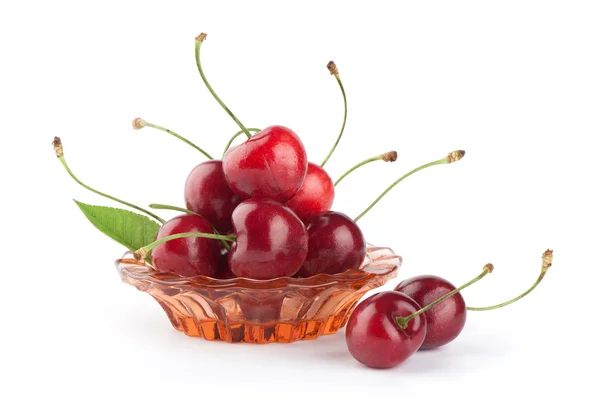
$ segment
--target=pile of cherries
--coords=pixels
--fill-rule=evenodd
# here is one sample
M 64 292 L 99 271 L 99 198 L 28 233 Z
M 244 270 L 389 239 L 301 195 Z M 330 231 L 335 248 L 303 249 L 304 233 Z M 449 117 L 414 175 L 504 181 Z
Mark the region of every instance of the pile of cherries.
M 179 215 L 166 222 L 159 231 L 157 240 L 180 233 L 210 233 L 210 238 L 196 237 L 175 239 L 159 244 L 152 249 L 151 258 L 156 268 L 188 276 L 202 275 L 222 279 L 235 276 L 259 280 L 293 276 L 308 277 L 318 273 L 336 273 L 360 267 L 365 255 L 365 240 L 357 224 L 344 214 L 330 210 L 334 197 L 333 181 L 322 167 L 308 161 L 303 143 L 293 131 L 283 126 L 270 126 L 259 132 L 243 143 L 228 150 L 222 160 L 210 160 L 197 165 L 190 173 L 185 184 L 185 200 L 187 208 L 195 213 Z M 214 238 L 233 242 L 229 249 Z M 224 235 L 215 237 L 215 231 Z
M 149 211 L 93 189 L 76 178 L 65 162 L 60 139 L 56 138 L 53 143 L 58 157 L 75 181 L 94 192 L 146 213 L 162 223 L 154 242 L 135 251 L 134 257 L 141 261 L 149 258 L 156 269 L 187 277 L 205 276 L 220 279 L 241 277 L 259 281 L 283 277 L 310 277 L 320 273 L 335 274 L 360 267 L 365 257 L 366 243 L 357 221 L 400 181 L 420 170 L 438 164 L 448 164 L 459 160 L 465 155 L 463 150 L 454 151 L 441 159 L 416 168 L 395 181 L 362 213 L 355 220 L 340 212 L 331 210 L 336 184 L 356 168 L 375 160 L 396 161 L 396 152 L 390 152 L 367 159 L 352 168 L 334 183 L 323 167 L 336 147 L 344 131 L 347 111 L 346 96 L 337 68 L 332 61 L 327 66 L 338 82 L 344 99 L 344 119 L 339 136 L 325 160 L 319 165 L 309 161 L 303 143 L 295 133 L 287 127 L 276 125 L 262 129 L 247 129 L 215 93 L 205 77 L 200 60 L 200 48 L 207 35 L 202 34 L 196 38 L 196 61 L 199 73 L 211 94 L 242 130 L 231 138 L 221 161 L 214 159 L 203 150 L 173 131 L 138 118 L 133 121 L 134 129 L 149 127 L 165 131 L 202 152 L 209 159 L 194 167 L 188 175 L 184 188 L 185 208 L 155 204 L 150 207 L 179 210 L 183 213 L 165 221 Z M 403 281 L 392 291 L 377 293 L 366 299 L 355 308 L 347 324 L 346 339 L 350 353 L 360 362 L 370 367 L 387 368 L 400 364 L 418 350 L 436 348 L 448 343 L 456 338 L 465 324 L 467 310 L 481 311 L 503 307 L 525 296 L 535 288 L 551 265 L 553 252 L 549 250 L 543 254 L 542 271 L 538 280 L 529 290 L 513 299 L 495 306 L 477 308 L 467 307 L 460 291 L 482 278 L 494 269 L 488 263 L 481 274 L 469 283 L 457 288 L 448 281 L 436 276 L 420 276 Z M 233 139 L 240 134 L 246 134 L 247 141 L 230 148 Z

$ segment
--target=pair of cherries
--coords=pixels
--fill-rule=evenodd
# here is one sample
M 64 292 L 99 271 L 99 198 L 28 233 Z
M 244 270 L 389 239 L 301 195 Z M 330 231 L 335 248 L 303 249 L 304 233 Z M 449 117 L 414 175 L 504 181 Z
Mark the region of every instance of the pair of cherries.
M 379 292 L 362 301 L 352 313 L 346 327 L 346 342 L 351 355 L 360 362 L 372 368 L 392 368 L 404 362 L 418 350 L 434 349 L 447 344 L 456 339 L 465 326 L 468 311 L 488 311 L 504 307 L 519 300 L 527 295 L 537 287 L 552 264 L 553 256 L 552 250 L 546 250 L 542 255 L 542 266 L 538 278 L 530 288 L 516 297 L 502 303 L 485 307 L 468 307 L 460 292 L 492 272 L 494 268 L 492 264 L 486 264 L 481 274 L 458 288 L 448 281 L 440 277 L 432 275 L 423 275 L 410 278 L 399 283 L 393 291 Z
M 309 162 L 302 142 L 292 130 L 282 126 L 271 126 L 254 135 L 245 142 L 228 150 L 222 160 L 210 160 L 197 165 L 190 173 L 185 184 L 185 199 L 187 208 L 195 213 L 180 215 L 166 222 L 159 231 L 156 240 L 183 233 L 198 233 L 197 237 L 176 238 L 157 245 L 152 249 L 152 261 L 156 268 L 189 277 L 201 275 L 224 279 L 235 276 L 261 280 L 292 276 L 307 277 L 320 273 L 334 273 L 356 268 L 363 262 L 366 245 L 361 231 L 355 222 L 342 213 L 329 211 L 334 199 L 334 184 L 323 168 Z M 228 251 L 219 240 L 234 241 Z M 210 235 L 210 238 L 201 237 L 202 233 Z M 226 236 L 215 235 L 215 231 Z

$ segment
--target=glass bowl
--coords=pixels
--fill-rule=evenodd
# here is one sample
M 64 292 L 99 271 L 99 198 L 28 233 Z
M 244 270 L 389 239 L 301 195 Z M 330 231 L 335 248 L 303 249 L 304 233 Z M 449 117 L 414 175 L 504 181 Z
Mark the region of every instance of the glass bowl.
M 336 274 L 320 274 L 307 278 L 278 278 L 270 280 L 254 280 L 243 278 L 219 280 L 203 276 L 185 278 L 169 272 L 160 272 L 144 262 L 136 262 L 129 251 L 115 263 L 123 281 L 151 295 L 163 308 L 174 328 L 190 336 L 230 342 L 243 342 L 259 344 L 273 342 L 288 343 L 300 340 L 311 340 L 323 335 L 333 334 L 345 325 L 352 311 L 366 292 L 381 286 L 396 276 L 403 259 L 388 248 L 371 246 L 367 247 L 365 258 L 360 268 Z

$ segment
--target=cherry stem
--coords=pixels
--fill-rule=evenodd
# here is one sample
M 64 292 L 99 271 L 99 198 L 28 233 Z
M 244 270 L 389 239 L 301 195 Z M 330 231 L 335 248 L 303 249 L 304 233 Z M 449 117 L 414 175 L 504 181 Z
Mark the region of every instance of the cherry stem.
M 177 239 L 191 237 L 197 237 L 221 240 L 235 242 L 237 237 L 217 234 L 213 234 L 200 232 L 187 232 L 185 233 L 180 233 L 163 237 L 139 249 L 134 252 L 134 257 L 137 261 L 141 261 L 145 259 L 150 251 L 157 246 L 166 242 Z
M 199 214 L 186 208 L 175 206 L 163 204 L 153 203 L 148 205 L 150 206 L 149 207 L 153 209 L 171 210 L 176 211 L 182 212 L 188 214 L 199 215 Z
M 466 288 L 479 281 L 489 273 L 493 272 L 493 265 L 488 263 L 484 267 L 482 272 L 477 277 L 448 293 L 442 296 L 431 303 L 423 307 L 419 310 L 406 317 L 397 317 L 396 320 L 397 324 L 403 329 L 407 328 L 408 322 L 419 315 L 432 308 L 439 303 L 448 298 L 458 293 L 462 290 Z
M 546 250 L 542 257 L 542 266 L 541 271 L 537 279 L 534 283 L 528 290 L 516 297 L 512 299 L 502 303 L 496 305 L 484 307 L 471 307 L 467 306 L 466 309 L 472 311 L 487 311 L 496 309 L 504 307 L 517 301 L 524 297 L 534 290 L 543 279 L 545 275 L 549 268 L 552 264 L 553 250 Z
M 166 132 L 184 142 L 194 148 L 200 152 L 210 160 L 214 158 L 204 150 L 187 139 L 175 132 L 171 130 L 156 124 L 150 123 L 140 118 L 135 118 L 132 123 L 135 130 L 137 130 L 147 126 L 148 127 L 160 130 Z
M 329 70 L 331 75 L 334 75 L 337 81 L 341 91 L 343 97 L 344 107 L 344 115 L 342 124 L 340 132 L 338 137 L 330 151 L 326 157 L 323 161 L 320 166 L 323 168 L 335 150 L 343 134 L 346 125 L 347 115 L 347 99 L 344 87 L 340 77 L 337 67 L 333 61 L 330 61 L 327 66 Z
M 150 208 L 157 209 L 161 209 L 177 211 L 193 215 L 201 216 L 201 215 L 191 210 L 184 208 L 176 206 L 169 205 L 163 204 L 158 204 L 154 203 L 149 205 Z M 230 248 L 229 244 L 224 240 L 221 240 L 222 243 L 227 250 L 231 249 Z M 213 227 L 214 233 L 218 235 L 220 235 L 220 234 L 214 226 Z
M 223 102 L 218 96 L 213 89 L 207 80 L 202 68 L 200 57 L 201 46 L 207 35 L 205 33 L 201 33 L 195 40 L 195 54 L 196 64 L 200 75 L 205 85 L 214 98 L 236 123 L 239 127 L 246 135 L 248 139 L 252 137 L 248 130 Z
M 60 137 L 55 137 L 52 144 L 53 144 L 57 157 L 67 172 L 72 178 L 76 182 L 81 186 L 90 191 L 104 197 L 129 207 L 137 210 L 148 215 L 163 224 L 166 221 L 153 213 L 140 207 L 125 201 L 104 193 L 97 190 L 87 185 L 77 178 L 71 170 L 66 161 L 64 155 L 62 143 Z
M 226 152 L 227 152 L 234 140 L 240 135 L 244 133 L 244 132 L 245 131 L 241 130 L 237 132 L 229 139 L 229 140 L 223 152 L 222 158 L 223 157 L 224 157 Z M 261 130 L 262 129 L 254 128 L 248 128 L 247 130 L 249 131 L 260 132 Z
M 392 162 L 396 161 L 397 157 L 396 151 L 391 151 L 377 156 L 371 157 L 357 164 L 348 170 L 341 176 L 337 180 L 334 184 L 336 187 L 338 183 L 349 174 L 360 167 L 371 162 L 382 160 L 386 162 Z
M 354 220 L 356 222 L 361 218 L 373 207 L 393 188 L 404 179 L 421 170 L 433 166 L 443 164 L 447 164 L 455 162 L 460 160 L 465 154 L 465 150 L 457 150 L 448 154 L 445 158 L 422 165 L 412 170 L 401 177 L 394 182 L 375 199 L 362 213 L 357 216 Z

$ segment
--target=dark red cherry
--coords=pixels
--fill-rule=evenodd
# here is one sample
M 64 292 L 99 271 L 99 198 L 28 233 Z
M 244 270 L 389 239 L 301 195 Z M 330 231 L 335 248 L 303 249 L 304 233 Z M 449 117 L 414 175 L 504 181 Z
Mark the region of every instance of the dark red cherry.
M 307 169 L 307 155 L 303 144 L 297 135 L 291 130 L 282 126 L 271 126 L 264 129 L 245 142 L 228 150 L 223 158 L 223 167 L 226 179 L 232 191 L 242 198 L 264 198 L 273 199 L 282 203 L 290 199 L 300 188 L 304 180 Z
M 215 278 L 222 280 L 237 278 L 230 269 L 228 261 L 228 253 L 226 252 L 222 252 L 221 260 L 220 261 L 218 273 L 215 276 Z
M 326 273 L 333 274 L 359 268 L 365 257 L 366 245 L 362 232 L 356 223 L 346 215 L 339 212 L 330 211 L 319 215 L 308 218 L 305 222 L 308 233 L 309 243 L 307 256 L 298 274 L 301 277 L 308 277 L 320 273 Z
M 296 273 L 304 261 L 308 250 L 308 237 L 306 229 L 301 220 L 288 208 L 275 201 L 266 199 L 249 199 L 240 203 L 232 215 L 232 220 L 236 241 L 231 247 L 229 254 L 229 265 L 233 273 L 240 277 L 264 280 L 279 277 L 290 277 Z
M 330 210 L 334 200 L 334 183 L 326 171 L 321 167 L 309 161 L 306 176 L 300 190 L 290 199 L 284 204 L 295 212 L 301 220 L 305 221 L 308 218 Z
M 439 347 L 448 343 L 455 339 L 460 333 L 465 325 L 467 312 L 465 302 L 460 292 L 442 301 L 435 306 L 424 313 L 427 320 L 427 333 L 421 349 L 430 349 Z M 432 275 L 423 275 L 407 279 L 399 283 L 394 290 L 405 294 L 414 300 L 422 307 L 427 305 L 446 294 L 456 289 L 456 287 L 446 280 L 440 277 Z
M 201 275 L 214 277 L 218 271 L 221 254 L 218 240 L 198 237 L 189 237 L 168 241 L 155 247 L 152 251 L 152 264 L 159 270 L 169 271 L 182 276 L 189 277 Z M 166 222 L 159 230 L 156 240 L 170 235 L 188 232 L 200 232 L 214 234 L 213 226 L 203 217 L 191 214 L 185 214 L 173 218 Z
M 403 362 L 418 350 L 425 338 L 426 332 L 426 320 L 423 314 L 417 316 L 408 322 L 407 326 L 404 330 L 396 323 L 396 318 L 409 316 L 420 309 L 419 305 L 409 297 L 404 294 L 393 291 L 387 291 L 375 294 L 364 300 L 355 308 L 348 321 L 346 328 L 346 342 L 351 355 L 360 362 L 372 368 L 390 368 L 398 365 Z
M 220 233 L 224 233 L 231 229 L 231 215 L 236 206 L 242 201 L 229 187 L 226 181 L 223 169 L 223 164 L 221 160 L 210 160 L 197 165 L 189 174 L 185 183 L 184 197 L 187 208 L 201 215 L 211 222 Z

